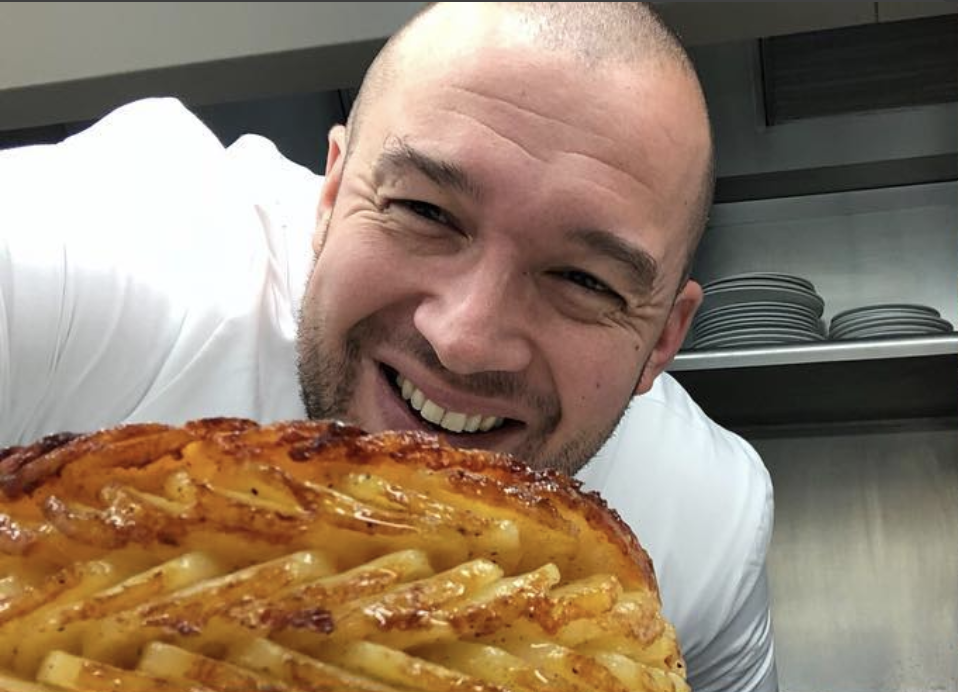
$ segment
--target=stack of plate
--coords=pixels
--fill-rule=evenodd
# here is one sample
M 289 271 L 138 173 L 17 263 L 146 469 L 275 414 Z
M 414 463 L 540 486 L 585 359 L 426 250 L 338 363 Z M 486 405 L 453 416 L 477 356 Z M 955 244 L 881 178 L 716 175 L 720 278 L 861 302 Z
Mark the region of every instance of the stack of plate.
M 834 316 L 830 324 L 829 337 L 834 340 L 868 339 L 933 335 L 953 332 L 953 327 L 949 322 L 941 318 L 938 311 L 928 306 L 908 304 L 883 304 L 856 308 L 842 312 Z
M 824 329 L 821 319 L 824 303 L 811 282 L 801 277 L 778 273 L 752 273 L 726 277 L 703 285 L 705 297 L 701 308 L 693 324 L 690 347 L 696 349 L 714 349 L 817 342 L 824 341 Z

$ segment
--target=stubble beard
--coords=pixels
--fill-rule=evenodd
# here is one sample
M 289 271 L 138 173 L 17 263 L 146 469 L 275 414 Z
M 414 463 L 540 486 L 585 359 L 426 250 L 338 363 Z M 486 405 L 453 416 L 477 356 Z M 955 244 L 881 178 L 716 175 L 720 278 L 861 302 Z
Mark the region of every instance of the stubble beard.
M 310 318 L 311 311 L 304 304 L 298 323 L 297 340 L 297 363 L 300 394 L 308 417 L 313 420 L 334 419 L 356 423 L 348 419 L 348 409 L 355 390 L 359 358 L 359 343 L 354 339 L 348 339 L 337 356 L 335 350 L 326 346 L 323 337 L 324 332 L 318 318 Z

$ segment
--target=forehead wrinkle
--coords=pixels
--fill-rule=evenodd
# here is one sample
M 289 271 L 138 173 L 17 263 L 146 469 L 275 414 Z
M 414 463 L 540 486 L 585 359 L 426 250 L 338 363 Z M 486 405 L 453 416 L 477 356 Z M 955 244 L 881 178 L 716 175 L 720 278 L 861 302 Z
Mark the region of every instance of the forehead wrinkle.
M 488 131 L 498 138 L 521 150 L 525 155 L 541 163 L 548 163 L 548 161 L 526 147 L 520 142 L 500 132 L 494 127 L 470 114 L 462 111 L 454 106 L 444 106 L 444 110 L 448 112 L 469 120 L 483 129 Z
M 581 148 L 563 148 L 554 154 L 582 159 L 601 165 L 615 176 L 627 179 L 629 185 L 637 184 L 652 193 L 651 187 L 630 171 L 622 158 L 623 154 L 621 145 L 613 138 L 598 132 L 585 131 L 583 127 L 518 104 L 506 98 L 483 92 L 473 88 L 456 85 L 448 87 L 456 92 L 478 97 L 485 101 L 492 102 L 510 107 L 522 114 L 529 115 L 536 121 L 534 127 L 538 133 L 557 126 L 565 130 L 577 141 L 592 139 L 597 151 L 588 151 L 588 142 Z M 463 110 L 454 103 L 444 105 L 443 109 L 466 118 L 500 138 L 516 146 L 532 159 L 542 163 L 550 163 L 549 159 L 537 153 L 514 138 L 503 134 L 494 126 Z M 602 157 L 598 151 L 607 151 L 612 157 Z
M 454 91 L 467 94 L 483 101 L 507 106 L 540 122 L 538 126 L 559 126 L 572 130 L 578 136 L 583 135 L 583 127 L 574 123 L 537 110 L 525 105 L 520 104 L 508 98 L 491 93 L 487 93 L 475 88 L 453 84 L 447 87 Z M 616 146 L 616 141 L 612 138 L 600 133 L 591 132 L 588 136 L 602 141 L 602 144 Z
M 632 173 L 619 167 L 614 163 L 603 159 L 593 154 L 572 150 L 563 150 L 561 154 L 574 158 L 580 158 L 603 165 L 612 175 L 627 179 L 629 185 L 637 185 L 642 188 L 647 195 L 655 195 L 655 191 L 650 184 L 644 181 Z M 606 184 L 592 177 L 588 182 L 618 197 L 622 197 L 623 193 L 612 189 Z

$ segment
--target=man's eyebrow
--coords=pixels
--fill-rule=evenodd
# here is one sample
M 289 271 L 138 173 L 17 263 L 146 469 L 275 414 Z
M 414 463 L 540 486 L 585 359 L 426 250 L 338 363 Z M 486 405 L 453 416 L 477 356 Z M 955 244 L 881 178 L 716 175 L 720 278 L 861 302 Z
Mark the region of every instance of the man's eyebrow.
M 374 179 L 378 185 L 390 177 L 400 177 L 409 170 L 417 171 L 441 187 L 451 187 L 472 197 L 477 200 L 481 198 L 481 188 L 458 164 L 433 157 L 416 148 L 405 141 L 395 138 L 388 142 L 374 165 Z
M 632 276 L 634 290 L 640 295 L 647 295 L 651 292 L 659 270 L 657 261 L 646 251 L 629 243 L 617 235 L 605 230 L 590 229 L 572 231 L 569 236 L 573 241 L 622 264 L 626 265 Z

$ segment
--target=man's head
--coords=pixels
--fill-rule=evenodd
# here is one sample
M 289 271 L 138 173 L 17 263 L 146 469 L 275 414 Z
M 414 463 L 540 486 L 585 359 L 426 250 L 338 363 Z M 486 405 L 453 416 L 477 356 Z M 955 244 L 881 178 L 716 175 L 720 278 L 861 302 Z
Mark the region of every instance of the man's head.
M 711 141 L 703 97 L 693 71 L 680 46 L 646 7 L 629 3 L 443 3 L 427 8 L 389 42 L 369 72 L 348 126 L 333 128 L 314 247 L 317 259 L 303 306 L 298 347 L 304 400 L 311 417 L 344 417 L 370 429 L 433 427 L 423 417 L 454 431 L 480 426 L 479 430 L 448 435 L 454 443 L 509 451 L 534 464 L 577 470 L 609 436 L 633 394 L 647 391 L 678 350 L 701 298 L 701 288 L 686 279 L 690 259 L 704 224 L 712 189 Z

